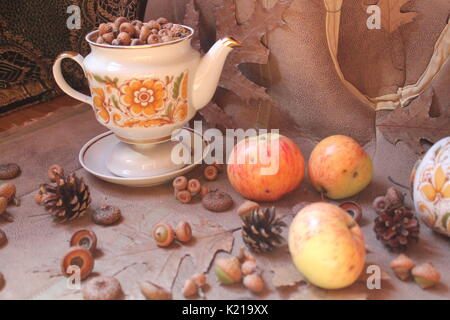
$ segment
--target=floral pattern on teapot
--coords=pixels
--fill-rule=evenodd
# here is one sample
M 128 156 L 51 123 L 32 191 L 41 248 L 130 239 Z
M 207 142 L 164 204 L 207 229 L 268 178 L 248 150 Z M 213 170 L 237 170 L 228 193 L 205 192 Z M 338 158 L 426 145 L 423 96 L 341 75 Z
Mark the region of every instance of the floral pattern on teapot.
M 189 73 L 186 71 L 177 76 L 166 76 L 164 80 L 152 77 L 143 79 L 132 78 L 120 82 L 118 78 L 111 79 L 109 76 L 102 76 L 97 74 L 87 73 L 92 93 L 93 105 L 97 119 L 102 123 L 106 125 L 112 122 L 116 125 L 123 128 L 128 127 L 153 127 L 166 125 L 184 121 L 187 117 L 188 113 L 188 103 L 187 94 Z
M 450 138 L 446 138 L 448 139 L 440 145 L 436 145 L 437 149 L 429 151 L 430 155 L 427 154 L 418 166 L 417 170 L 412 174 L 418 176 L 414 186 L 414 200 L 418 211 L 421 217 L 427 226 L 439 232 L 450 236 Z

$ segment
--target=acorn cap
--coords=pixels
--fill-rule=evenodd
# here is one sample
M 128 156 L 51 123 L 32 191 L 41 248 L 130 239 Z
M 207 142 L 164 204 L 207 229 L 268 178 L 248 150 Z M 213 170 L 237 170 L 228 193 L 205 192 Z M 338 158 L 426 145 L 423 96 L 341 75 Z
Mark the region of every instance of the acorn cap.
M 415 267 L 416 265 L 414 261 L 404 254 L 400 254 L 400 255 L 395 258 L 395 259 L 391 261 L 390 266 L 392 269 L 399 268 L 411 269 Z
M 248 200 L 246 200 L 241 204 L 237 210 L 238 217 L 239 216 L 243 216 L 248 214 L 252 211 L 260 207 L 258 203 Z

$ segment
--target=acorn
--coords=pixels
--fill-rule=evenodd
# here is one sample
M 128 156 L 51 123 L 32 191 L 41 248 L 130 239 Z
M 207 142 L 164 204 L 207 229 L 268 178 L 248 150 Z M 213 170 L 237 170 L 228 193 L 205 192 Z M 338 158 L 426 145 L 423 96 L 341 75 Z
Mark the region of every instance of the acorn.
M 219 171 L 218 170 L 214 165 L 209 165 L 204 169 L 203 174 L 206 180 L 213 181 L 217 179 Z
M 175 178 L 172 183 L 175 190 L 177 190 L 181 191 L 186 189 L 188 184 L 188 179 L 184 176 L 180 176 L 176 178 Z
M 145 298 L 149 300 L 170 300 L 173 298 L 172 297 L 171 293 L 162 287 L 149 281 L 145 281 L 140 284 L 140 289 Z
M 191 279 L 187 279 L 185 283 L 183 289 L 183 294 L 185 297 L 189 297 L 197 294 L 198 290 L 196 283 Z
M 192 194 L 187 190 L 183 190 L 181 191 L 177 191 L 176 194 L 176 199 L 180 201 L 181 203 L 186 204 L 190 202 L 191 202 L 192 198 Z
M 348 202 L 344 202 L 339 205 L 342 209 L 352 216 L 352 217 L 357 223 L 361 220 L 362 216 L 362 210 L 361 206 L 357 203 L 352 201 L 346 201 Z
M 204 273 L 200 273 L 198 274 L 194 274 L 191 278 L 197 286 L 197 287 L 202 288 L 206 286 L 207 282 L 206 275 Z
M 246 215 L 250 213 L 254 210 L 259 208 L 260 207 L 258 203 L 248 200 L 246 200 L 241 204 L 237 210 L 237 214 L 241 217 Z
M 173 228 L 169 225 L 165 223 L 159 223 L 154 227 L 153 232 L 153 237 L 155 240 L 158 246 L 162 247 L 166 247 L 173 243 L 175 236 Z
M 180 221 L 177 225 L 175 229 L 175 235 L 177 240 L 181 242 L 185 243 L 189 242 L 192 238 L 192 231 L 191 227 L 189 223 L 185 221 Z
M 51 182 L 56 182 L 56 181 L 64 176 L 64 170 L 61 166 L 57 164 L 54 164 L 50 166 L 47 172 L 48 177 Z
M 230 257 L 228 258 L 219 258 L 215 264 L 215 273 L 219 282 L 225 285 L 229 285 L 240 282 L 242 277 L 240 261 L 235 257 Z
M 393 260 L 391 261 L 390 266 L 398 278 L 404 281 L 408 279 L 411 273 L 411 271 L 416 265 L 413 260 L 412 260 L 407 256 L 403 254 L 401 254 Z
M 248 260 L 243 263 L 242 263 L 241 267 L 241 271 L 243 275 L 248 275 L 256 272 L 257 268 L 257 266 L 255 262 L 250 260 Z
M 201 184 L 199 180 L 197 179 L 190 179 L 188 182 L 187 189 L 191 194 L 193 196 L 197 194 L 201 191 Z
M 430 263 L 424 263 L 413 268 L 412 270 L 412 274 L 416 283 L 423 289 L 426 289 L 435 286 L 440 280 L 440 274 L 438 270 Z
M 16 194 L 16 186 L 10 183 L 5 183 L 0 186 L 0 197 L 5 197 L 9 203 L 13 200 Z
M 247 275 L 244 277 L 243 282 L 244 286 L 250 290 L 255 293 L 261 293 L 264 289 L 265 285 L 263 280 L 260 275 L 256 273 L 251 273 L 253 274 Z

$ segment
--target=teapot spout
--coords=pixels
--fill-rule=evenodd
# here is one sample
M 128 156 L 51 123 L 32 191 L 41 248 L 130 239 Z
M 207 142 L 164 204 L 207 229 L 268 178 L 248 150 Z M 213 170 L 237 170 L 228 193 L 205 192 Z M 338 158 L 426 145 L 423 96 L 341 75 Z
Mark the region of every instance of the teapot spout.
M 225 61 L 228 55 L 233 49 L 233 48 L 243 46 L 240 42 L 231 37 L 226 37 L 216 42 L 208 52 L 201 60 L 196 72 L 193 87 L 193 93 L 192 100 L 194 108 L 198 110 L 202 108 L 208 104 L 214 95 L 222 72 Z

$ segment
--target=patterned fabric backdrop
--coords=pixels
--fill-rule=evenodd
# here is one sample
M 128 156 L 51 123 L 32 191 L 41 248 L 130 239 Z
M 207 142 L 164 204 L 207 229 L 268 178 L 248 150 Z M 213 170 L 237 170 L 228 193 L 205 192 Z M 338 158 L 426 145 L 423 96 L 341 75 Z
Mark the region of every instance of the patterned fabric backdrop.
M 142 19 L 147 0 L 52 0 L 38 1 L 14 0 L 2 5 L 0 12 L 0 114 L 22 106 L 49 99 L 61 93 L 53 79 L 51 69 L 54 58 L 61 52 L 69 50 L 77 51 L 84 56 L 90 51 L 83 37 L 96 26 L 103 22 L 113 20 L 119 16 L 125 16 L 131 19 Z M 63 68 L 67 81 L 76 88 L 81 88 L 85 83 L 81 68 L 74 61 L 64 61 Z M 81 12 L 81 29 L 70 30 L 67 26 L 67 19 L 70 15 L 66 9 L 71 5 L 78 5 Z

